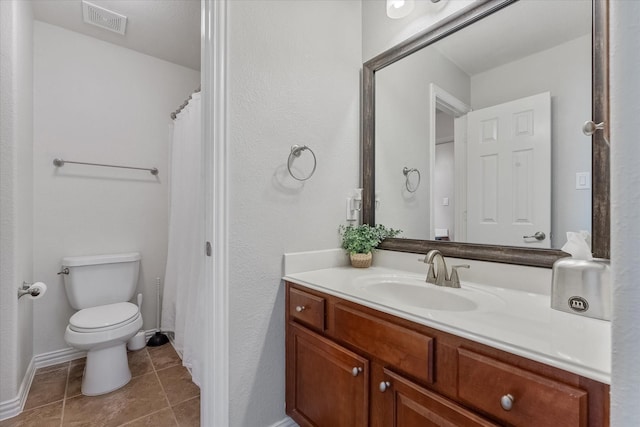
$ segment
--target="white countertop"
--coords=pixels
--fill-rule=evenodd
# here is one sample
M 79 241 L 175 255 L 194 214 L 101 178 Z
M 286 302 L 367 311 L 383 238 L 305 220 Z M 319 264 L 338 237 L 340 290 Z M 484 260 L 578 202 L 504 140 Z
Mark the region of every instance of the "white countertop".
M 287 274 L 283 279 L 439 330 L 543 363 L 605 383 L 610 384 L 611 368 L 611 331 L 610 322 L 571 314 L 551 309 L 549 296 L 541 294 L 462 281 L 462 289 L 437 289 L 441 291 L 479 300 L 479 309 L 466 311 L 452 311 L 423 308 L 418 304 L 406 304 L 391 295 L 382 295 L 370 291 L 361 284 L 368 280 L 383 277 L 402 277 L 424 280 L 425 275 L 382 267 L 363 269 L 342 266 Z

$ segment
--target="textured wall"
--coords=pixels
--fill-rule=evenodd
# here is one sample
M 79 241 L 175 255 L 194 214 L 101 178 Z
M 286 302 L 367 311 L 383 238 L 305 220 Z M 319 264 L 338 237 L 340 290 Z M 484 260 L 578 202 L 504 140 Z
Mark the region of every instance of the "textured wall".
M 359 84 L 361 23 L 359 1 L 234 1 L 229 2 L 229 107 L 230 281 L 229 285 L 230 347 L 230 417 L 232 426 L 268 426 L 284 418 L 284 294 L 281 282 L 283 253 L 324 248 L 336 248 L 339 244 L 337 229 L 345 220 L 345 198 L 359 184 Z M 317 169 L 314 176 L 303 184 L 288 176 L 286 164 L 290 149 L 293 144 L 305 144 L 313 149 L 317 157 Z M 309 166 L 296 161 L 304 174 Z M 300 160 L 306 160 L 309 153 L 304 153 Z
M 376 117 L 375 133 L 376 141 L 376 157 L 375 168 L 376 190 L 379 195 L 380 203 L 375 216 L 376 222 L 394 228 L 402 229 L 404 238 L 429 238 L 434 232 L 430 226 L 431 203 L 433 186 L 430 186 L 430 147 L 428 143 L 430 136 L 430 84 L 434 83 L 466 104 L 470 103 L 470 81 L 469 76 L 435 49 L 424 49 L 376 72 Z M 419 169 L 421 176 L 421 182 L 416 191 L 412 193 L 407 190 L 405 185 L 406 181 L 402 171 L 404 167 Z M 414 175 L 411 182 L 418 183 Z
M 63 335 L 73 309 L 68 304 L 61 276 L 56 275 L 63 256 L 140 251 L 142 259 L 138 289 L 144 296 L 142 311 L 145 329 L 155 328 L 155 277 L 164 277 L 168 226 L 168 151 L 171 135 L 169 114 L 199 85 L 200 75 L 196 71 L 51 25 L 35 21 L 34 183 L 35 227 L 34 277 L 49 283 L 49 293 L 35 303 L 35 354 L 67 348 Z M 102 168 L 68 164 L 58 169 L 51 164 L 54 157 L 72 160 L 160 168 L 157 178 L 143 171 Z
M 0 340 L 0 402 L 15 398 L 33 353 L 32 333 L 33 329 L 33 302 L 23 297 L 19 302 L 16 297 L 17 289 L 23 281 L 32 281 L 33 239 L 33 220 L 32 207 L 33 183 L 32 178 L 33 120 L 32 83 L 33 69 L 32 8 L 30 2 L 12 0 L 0 2 L 0 115 Z
M 611 252 L 614 290 L 613 298 L 614 308 L 612 323 L 612 410 L 611 427 L 636 426 L 640 417 L 640 371 L 638 367 L 638 355 L 640 351 L 640 332 L 639 324 L 640 288 L 639 284 L 640 270 L 640 223 L 637 218 L 640 207 L 640 170 L 638 166 L 640 151 L 637 124 L 640 113 L 640 86 L 638 82 L 638 71 L 640 67 L 640 1 L 612 1 L 611 6 L 610 76 L 611 124 L 611 180 L 612 248 Z

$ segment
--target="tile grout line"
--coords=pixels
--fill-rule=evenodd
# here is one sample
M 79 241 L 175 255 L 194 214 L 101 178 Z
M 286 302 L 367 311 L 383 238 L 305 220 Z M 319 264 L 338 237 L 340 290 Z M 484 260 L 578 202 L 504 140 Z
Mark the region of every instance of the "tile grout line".
M 64 401 L 64 395 L 63 398 L 58 400 L 52 401 L 26 409 L 23 409 L 20 414 L 29 412 L 38 409 L 51 405 L 59 403 L 60 401 Z M 39 373 L 36 372 L 34 375 L 34 381 L 37 376 L 42 375 L 48 374 L 60 370 L 67 369 L 67 379 L 69 374 L 69 366 L 67 361 L 67 368 L 62 368 L 62 367 L 48 371 Z M 31 393 L 31 387 L 27 395 L 26 401 Z M 66 382 L 65 384 L 65 395 L 66 393 Z
M 127 420 L 123 424 L 119 424 L 120 427 L 123 427 L 157 413 L 167 408 L 169 408 L 176 426 L 180 425 L 175 412 L 174 407 L 199 397 L 199 394 L 183 400 L 172 405 L 165 388 L 159 376 L 159 372 L 181 366 L 181 360 L 180 358 L 176 364 L 158 369 L 150 352 L 145 348 L 146 355 L 152 367 L 152 370 L 156 377 L 156 379 L 159 384 L 167 406 L 158 410 L 134 419 Z M 64 422 L 66 407 L 66 402 L 69 398 L 68 394 L 70 386 L 71 363 L 67 362 L 66 366 L 59 369 L 58 370 L 66 369 L 65 376 L 65 381 L 64 392 L 62 399 L 42 405 L 37 406 L 29 409 L 29 411 L 62 402 L 60 417 L 60 427 L 64 426 Z M 57 370 L 52 370 L 41 374 L 48 374 Z
M 157 370 L 150 353 L 149 353 L 147 349 L 147 352 L 151 361 L 153 369 L 154 372 L 162 390 L 166 401 L 176 424 L 179 427 L 179 424 L 176 416 L 165 389 L 160 379 L 158 374 L 158 370 Z
M 71 367 L 71 363 L 69 362 L 68 361 L 67 370 L 67 376 L 65 386 L 64 397 L 63 395 L 61 414 L 60 427 L 64 426 L 63 425 L 64 419 L 64 415 L 66 403 L 67 393 L 69 384 L 69 380 Z
M 168 407 L 170 410 L 177 427 L 179 425 L 176 417 L 172 407 L 165 389 L 159 377 L 158 372 L 155 367 L 152 360 L 152 363 L 156 377 L 164 396 L 167 403 Z
M 166 409 L 167 408 L 163 408 L 156 411 L 150 413 L 131 420 L 129 420 L 124 423 L 117 426 L 118 427 L 124 427 L 132 423 L 150 416 L 162 411 Z

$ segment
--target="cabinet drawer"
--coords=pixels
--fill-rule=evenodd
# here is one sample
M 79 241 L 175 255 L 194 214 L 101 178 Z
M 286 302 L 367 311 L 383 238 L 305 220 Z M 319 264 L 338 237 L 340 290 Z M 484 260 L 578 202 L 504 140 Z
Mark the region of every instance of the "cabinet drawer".
M 291 317 L 298 321 L 323 332 L 325 328 L 325 299 L 294 288 L 289 288 L 289 312 Z
M 404 373 L 428 383 L 433 383 L 433 351 L 434 339 L 407 328 L 365 313 L 339 303 L 334 306 L 334 334 L 336 338 L 350 344 L 395 367 Z
M 587 425 L 587 393 L 583 390 L 552 380 L 497 360 L 460 348 L 458 352 L 458 395 L 461 400 L 510 425 L 523 426 L 546 426 L 556 425 L 562 420 L 561 424 L 566 427 L 579 427 Z M 500 401 L 504 398 L 508 402 L 507 395 L 512 398 L 511 410 L 504 410 Z

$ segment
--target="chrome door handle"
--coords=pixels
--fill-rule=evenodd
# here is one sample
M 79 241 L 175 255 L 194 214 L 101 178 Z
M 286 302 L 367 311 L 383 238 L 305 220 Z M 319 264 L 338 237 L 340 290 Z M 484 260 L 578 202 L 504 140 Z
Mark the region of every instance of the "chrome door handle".
M 582 129 L 583 133 L 587 136 L 592 136 L 599 130 L 603 130 L 603 139 L 607 146 L 610 146 L 610 143 L 608 139 L 606 130 L 606 126 L 605 122 L 596 123 L 593 121 L 588 121 L 584 123 Z
M 529 236 L 523 236 L 523 239 L 528 239 L 533 238 L 539 241 L 543 241 L 546 237 L 546 234 L 543 232 L 539 231 L 534 234 Z
M 605 127 L 604 121 L 597 124 L 595 122 L 591 121 L 586 121 L 588 122 L 585 122 L 582 129 L 583 133 L 587 136 L 591 136 L 598 130 L 603 130 Z

